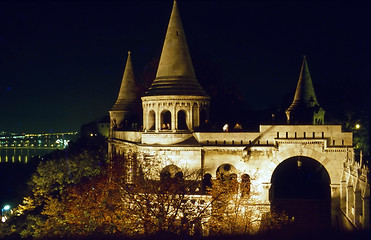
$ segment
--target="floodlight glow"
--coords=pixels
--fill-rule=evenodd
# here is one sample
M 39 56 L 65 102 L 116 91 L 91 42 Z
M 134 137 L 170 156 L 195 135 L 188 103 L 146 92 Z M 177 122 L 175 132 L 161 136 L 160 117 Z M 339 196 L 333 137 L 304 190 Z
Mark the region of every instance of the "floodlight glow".
M 360 124 L 356 124 L 355 127 L 356 129 L 360 129 Z

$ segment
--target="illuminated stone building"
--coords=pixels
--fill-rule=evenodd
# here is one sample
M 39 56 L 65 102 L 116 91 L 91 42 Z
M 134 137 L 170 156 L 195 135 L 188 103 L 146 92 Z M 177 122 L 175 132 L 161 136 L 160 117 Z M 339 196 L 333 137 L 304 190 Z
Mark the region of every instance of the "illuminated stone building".
M 187 169 L 201 170 L 205 178 L 227 177 L 233 175 L 240 179 L 244 177 L 251 178 L 251 184 L 258 187 L 259 195 L 259 204 L 268 208 L 273 205 L 279 207 L 283 204 L 300 207 L 304 213 L 309 199 L 313 199 L 315 207 L 309 210 L 309 215 L 300 217 L 307 218 L 317 210 L 317 218 L 313 218 L 311 222 L 322 222 L 337 228 L 346 225 L 361 229 L 369 227 L 369 170 L 355 162 L 352 132 L 343 132 L 340 125 L 325 125 L 324 117 L 325 111 L 320 107 L 315 94 L 305 57 L 304 58 L 293 102 L 286 112 L 288 125 L 260 125 L 259 132 L 217 132 L 203 131 L 209 120 L 209 104 L 211 99 L 198 83 L 193 67 L 176 2 L 174 2 L 158 68 L 156 77 L 145 95 L 141 97 L 143 126 L 140 130 L 131 120 L 139 114 L 135 110 L 140 98 L 134 94 L 134 77 L 131 60 L 129 53 L 118 98 L 110 113 L 111 125 L 109 143 L 109 153 L 113 156 L 123 155 L 128 152 L 149 153 L 163 158 L 163 169 L 170 171 L 170 175 L 174 176 L 175 172 Z M 133 181 L 134 177 L 129 175 L 127 181 Z

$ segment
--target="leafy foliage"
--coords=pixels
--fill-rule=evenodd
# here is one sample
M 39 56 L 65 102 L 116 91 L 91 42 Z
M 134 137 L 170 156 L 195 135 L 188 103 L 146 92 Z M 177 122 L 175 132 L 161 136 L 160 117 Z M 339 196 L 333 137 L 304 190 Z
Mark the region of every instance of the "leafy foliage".
M 3 226 L 5 235 L 10 235 L 15 234 L 22 237 L 40 237 L 44 235 L 45 229 L 45 223 L 48 219 L 48 215 L 46 209 L 55 208 L 56 211 L 61 210 L 60 200 L 64 198 L 68 189 L 95 176 L 102 174 L 106 164 L 106 144 L 103 138 L 99 140 L 95 138 L 93 142 L 86 139 L 80 139 L 64 151 L 57 151 L 47 156 L 39 164 L 29 183 L 30 194 L 24 198 L 23 203 L 18 206 L 11 217 Z
M 255 223 L 261 222 L 260 213 L 265 213 L 266 229 L 279 226 L 287 222 L 283 215 L 272 215 L 265 209 L 259 209 L 254 206 L 254 193 L 245 182 L 240 182 L 232 178 L 227 181 L 215 180 L 207 191 L 202 191 L 201 171 L 180 170 L 168 160 L 161 157 L 144 154 L 138 155 L 132 152 L 127 152 L 122 156 L 115 156 L 110 163 L 101 169 L 93 167 L 97 159 L 84 151 L 74 157 L 74 164 L 67 165 L 63 159 L 55 159 L 40 165 L 34 176 L 32 184 L 33 195 L 24 199 L 24 203 L 18 207 L 16 216 L 9 220 L 10 233 L 23 237 L 45 238 L 58 237 L 68 238 L 97 236 L 147 236 L 164 232 L 180 235 L 198 235 L 249 234 L 253 232 Z

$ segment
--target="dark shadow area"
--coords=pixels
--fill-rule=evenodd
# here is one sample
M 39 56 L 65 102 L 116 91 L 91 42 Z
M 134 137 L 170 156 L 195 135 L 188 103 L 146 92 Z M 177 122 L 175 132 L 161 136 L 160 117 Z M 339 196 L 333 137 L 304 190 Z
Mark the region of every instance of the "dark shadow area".
M 302 232 L 310 230 L 325 230 L 331 228 L 331 209 L 330 180 L 329 176 L 325 168 L 318 162 L 312 158 L 298 156 L 290 158 L 279 164 L 274 172 L 272 177 L 271 198 L 272 208 L 277 211 L 286 213 L 290 218 L 294 220 L 293 223 L 288 225 L 286 230 L 290 232 Z

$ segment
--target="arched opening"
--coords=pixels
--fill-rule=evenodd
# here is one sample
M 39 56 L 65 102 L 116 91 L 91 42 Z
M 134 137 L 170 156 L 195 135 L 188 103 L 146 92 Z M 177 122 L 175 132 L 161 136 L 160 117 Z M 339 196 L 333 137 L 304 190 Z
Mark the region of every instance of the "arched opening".
M 207 118 L 207 113 L 205 109 L 201 109 L 200 112 L 200 124 L 204 124 L 208 119 Z
M 202 187 L 203 193 L 206 193 L 208 189 L 212 187 L 212 175 L 209 173 L 205 173 L 207 174 L 204 174 L 202 182 Z
M 155 112 L 152 110 L 151 110 L 148 115 L 148 130 L 155 130 Z
M 237 171 L 235 167 L 233 165 L 229 164 L 221 164 L 217 169 L 216 173 L 217 179 L 223 186 L 228 188 L 228 191 L 231 191 L 237 194 L 239 186 L 237 178 Z
M 188 130 L 188 128 L 186 120 L 186 112 L 182 110 L 178 111 L 178 130 Z
M 161 114 L 161 130 L 170 130 L 171 128 L 171 115 L 170 111 L 166 110 L 164 110 Z
M 179 167 L 175 165 L 171 164 L 173 165 L 169 165 L 165 167 L 164 167 L 160 173 L 160 177 L 161 181 L 165 181 L 169 180 L 174 179 L 178 180 L 183 179 L 183 173 Z
M 249 195 L 251 187 L 251 180 L 249 175 L 247 174 L 243 174 L 241 177 L 241 181 L 240 188 L 241 194 L 242 196 L 246 196 Z
M 331 225 L 331 213 L 330 178 L 328 173 L 321 163 L 311 158 L 300 156 L 296 156 L 288 159 L 279 164 L 273 173 L 271 181 L 272 185 L 270 195 L 272 209 L 279 212 L 285 212 L 289 218 L 293 218 L 294 222 L 288 226 L 291 230 L 300 231 L 306 231 L 316 229 L 328 229 Z
M 175 165 L 169 165 L 162 169 L 160 173 L 160 190 L 169 193 L 169 192 L 176 193 L 184 190 L 184 182 L 183 173 L 180 168 Z
M 237 178 L 237 171 L 235 167 L 233 165 L 229 164 L 222 164 L 217 168 L 216 173 L 217 179 L 219 179 L 223 181 L 227 181 L 232 180 Z

